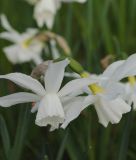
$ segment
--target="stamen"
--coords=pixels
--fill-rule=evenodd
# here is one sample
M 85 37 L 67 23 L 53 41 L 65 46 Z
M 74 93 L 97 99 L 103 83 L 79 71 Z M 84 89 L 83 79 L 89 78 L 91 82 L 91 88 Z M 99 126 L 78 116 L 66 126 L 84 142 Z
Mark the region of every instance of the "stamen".
M 100 86 L 98 84 L 94 83 L 94 84 L 89 85 L 89 87 L 93 94 L 96 95 L 100 93 L 103 93 L 104 91 L 104 89 Z
M 104 91 L 104 89 L 100 86 L 98 84 L 94 83 L 95 84 L 92 84 L 88 86 L 94 95 L 101 93 L 105 92 Z M 83 72 L 80 76 L 83 78 L 86 78 L 90 76 L 91 75 L 87 72 Z
M 133 86 L 136 84 L 136 78 L 133 76 L 129 77 L 128 78 L 129 83 Z
M 24 48 L 28 48 L 32 40 L 32 38 L 28 39 L 27 39 L 22 42 L 22 47 Z

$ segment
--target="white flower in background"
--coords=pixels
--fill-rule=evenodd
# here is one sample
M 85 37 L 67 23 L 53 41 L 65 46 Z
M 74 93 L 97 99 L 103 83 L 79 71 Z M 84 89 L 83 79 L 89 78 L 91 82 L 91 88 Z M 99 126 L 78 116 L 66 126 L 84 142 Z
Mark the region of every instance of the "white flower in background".
M 44 24 L 46 24 L 46 26 L 50 29 L 52 28 L 54 21 L 55 16 L 57 12 L 61 6 L 61 3 L 64 2 L 75 2 L 73 1 L 77 2 L 82 3 L 86 2 L 86 0 L 38 0 L 37 3 L 33 3 L 35 4 L 34 11 L 34 17 L 39 27 L 43 27 Z M 33 0 L 29 0 L 31 1 Z
M 98 114 L 99 122 L 106 127 L 110 121 L 111 124 L 117 123 L 121 120 L 122 116 L 122 114 L 129 112 L 131 110 L 131 106 L 124 101 L 126 100 L 123 100 L 124 92 L 125 94 L 125 89 L 123 85 L 119 82 L 122 79 L 127 77 L 136 75 L 136 54 L 135 54 L 131 56 L 126 60 L 118 61 L 112 64 L 106 69 L 102 75 L 98 76 L 101 79 L 99 83 L 95 84 L 89 86 L 89 89 L 88 89 L 82 88 L 82 90 L 79 90 L 80 95 L 83 91 L 87 90 L 86 91 L 86 93 L 89 94 L 85 99 L 85 101 L 82 101 L 84 102 L 77 105 L 78 110 L 75 110 L 75 114 L 73 116 L 73 112 L 67 112 L 66 117 L 69 117 L 69 119 L 67 118 L 61 127 L 64 128 L 68 125 L 69 122 L 77 117 L 83 109 L 90 105 L 94 104 L 97 114 Z M 66 108 L 70 108 L 70 103 L 68 103 Z M 135 103 L 136 101 L 135 99 L 133 99 L 133 103 Z M 74 94 L 78 96 L 78 92 Z M 81 76 L 86 77 L 86 74 Z M 91 89 L 90 94 L 88 90 Z M 90 78 L 92 77 L 94 76 L 90 76 Z
M 59 124 L 63 123 L 66 118 L 72 119 L 72 117 L 64 117 L 67 113 L 66 112 L 72 112 L 72 115 L 77 114 L 73 112 L 74 108 L 77 109 L 77 102 L 78 104 L 82 102 L 83 102 L 84 97 L 76 97 L 73 95 L 71 95 L 72 92 L 77 90 L 92 83 L 99 82 L 96 80 L 92 80 L 84 78 L 77 79 L 69 82 L 59 91 L 64 75 L 64 71 L 69 62 L 67 59 L 62 61 L 54 63 L 50 63 L 44 77 L 45 89 L 44 88 L 39 81 L 31 77 L 24 74 L 18 73 L 13 73 L 5 75 L 0 75 L 0 79 L 7 79 L 12 81 L 18 85 L 31 91 L 35 93 L 22 92 L 13 94 L 6 96 L 0 98 L 0 106 L 7 107 L 20 103 L 33 102 L 35 103 L 35 105 L 32 109 L 32 113 L 38 110 L 35 122 L 37 125 L 42 126 L 51 125 L 51 130 L 53 130 L 59 127 Z M 68 104 L 69 100 L 70 102 L 70 108 L 65 109 L 64 105 Z
M 3 47 L 5 48 L 3 49 L 9 61 L 14 64 L 19 63 L 27 62 L 33 60 L 34 62 L 34 63 L 38 64 L 42 62 L 41 55 L 43 47 L 44 47 L 42 42 L 35 39 L 31 39 L 38 33 L 38 30 L 36 29 L 27 29 L 27 31 L 26 32 L 21 34 L 19 33 L 11 27 L 5 16 L 6 15 L 1 15 L 1 24 L 6 31 L 7 29 L 7 31 L 0 33 L 0 38 L 2 38 L 12 42 L 14 44 L 7 47 Z
M 59 4 L 57 0 L 55 3 L 55 0 L 40 0 L 39 2 L 38 0 L 38 4 L 37 2 L 34 8 L 34 17 L 39 27 L 43 27 L 44 24 L 46 24 L 46 25 L 49 29 L 52 28 L 54 22 L 54 18 L 57 11 L 59 7 L 59 5 L 57 4 Z

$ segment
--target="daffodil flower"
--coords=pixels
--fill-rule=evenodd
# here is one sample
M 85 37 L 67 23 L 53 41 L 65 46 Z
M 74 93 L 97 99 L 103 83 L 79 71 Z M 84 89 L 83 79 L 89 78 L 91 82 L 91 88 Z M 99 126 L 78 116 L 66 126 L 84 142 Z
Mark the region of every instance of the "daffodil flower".
M 72 112 L 72 116 L 76 114 L 76 112 L 74 113 L 73 111 L 77 109 L 77 105 L 83 102 L 84 97 L 76 97 L 70 93 L 83 87 L 93 83 L 98 82 L 97 80 L 91 80 L 88 78 L 82 78 L 71 81 L 68 83 L 61 89 L 60 88 L 64 75 L 64 71 L 66 66 L 69 64 L 69 60 L 65 58 L 65 60 L 59 62 L 53 63 L 51 62 L 48 66 L 48 68 L 44 77 L 45 88 L 43 87 L 39 81 L 31 77 L 24 74 L 18 73 L 13 73 L 5 75 L 0 75 L 0 79 L 7 79 L 12 81 L 18 85 L 22 87 L 32 91 L 34 93 L 22 92 L 13 94 L 6 96 L 0 98 L 0 106 L 7 107 L 9 107 L 16 104 L 29 102 L 33 102 L 34 106 L 32 108 L 32 112 L 38 111 L 36 117 L 35 123 L 39 126 L 42 126 L 51 125 L 51 130 L 53 130 L 59 127 L 59 124 L 63 123 L 67 118 L 70 123 L 69 119 L 73 119 L 71 116 L 71 118 L 66 116 L 68 111 L 68 113 Z M 70 101 L 70 108 L 67 108 L 67 106 Z
M 0 38 L 2 38 L 12 42 L 14 44 L 7 47 L 3 47 L 5 48 L 3 49 L 9 61 L 14 64 L 19 63 L 27 62 L 32 60 L 34 63 L 38 64 L 42 62 L 41 55 L 43 47 L 44 47 L 42 42 L 38 40 L 32 38 L 38 33 L 38 30 L 36 29 L 27 29 L 27 31 L 26 32 L 21 34 L 17 32 L 17 31 L 12 28 L 7 19 L 5 16 L 6 15 L 1 15 L 1 23 L 3 27 L 6 31 L 2 33 L 0 33 Z
M 103 126 L 107 127 L 107 126 L 109 122 L 113 124 L 117 123 L 121 120 L 122 116 L 122 114 L 129 112 L 131 109 L 131 105 L 125 102 L 124 98 L 123 97 L 125 92 L 125 88 L 124 87 L 120 82 L 120 80 L 127 77 L 136 75 L 136 54 L 131 55 L 127 60 L 123 60 L 115 62 L 108 67 L 100 76 L 98 76 L 101 80 L 97 83 L 88 86 L 87 90 L 85 87 L 80 90 L 79 89 L 79 94 L 83 92 L 83 91 L 87 93 L 88 95 L 83 102 L 83 103 L 78 104 L 76 112 L 76 118 L 80 113 L 83 109 L 90 105 L 94 105 L 95 108 L 99 119 L 99 121 Z M 62 125 L 61 127 L 64 128 L 68 125 L 71 120 L 71 119 L 67 119 Z M 93 75 L 89 75 L 89 74 L 85 72 L 80 75 L 83 77 L 94 77 Z M 66 116 L 71 118 L 73 112 L 67 112 Z M 130 100 L 134 103 L 136 102 L 136 101 L 133 93 L 133 95 Z M 70 102 L 67 106 L 69 106 L 65 108 L 70 108 Z M 74 94 L 78 95 L 78 91 Z M 74 119 L 74 115 L 72 119 L 73 120 Z
M 108 123 L 111 122 L 112 124 L 117 123 L 119 122 L 122 117 L 122 114 L 129 112 L 131 109 L 130 105 L 129 105 L 124 101 L 120 95 L 122 95 L 124 90 L 124 88 L 119 83 L 111 84 L 111 86 L 107 85 L 103 85 L 103 83 L 99 83 L 101 82 L 97 83 L 98 86 L 93 88 L 93 93 L 90 89 L 90 93 L 88 88 L 87 90 L 86 88 L 86 93 L 89 95 L 85 98 L 84 97 L 84 102 L 82 99 L 82 103 L 79 103 L 77 107 L 78 108 L 75 112 L 77 113 L 75 119 L 80 113 L 80 112 L 88 106 L 90 105 L 94 105 L 95 108 L 99 119 L 99 121 L 103 126 L 107 127 Z M 69 124 L 69 121 L 71 121 L 71 119 L 66 119 L 66 120 L 62 125 L 61 127 L 64 128 Z M 67 117 L 71 118 L 72 116 L 71 116 L 73 112 L 67 112 Z M 84 87 L 82 92 L 80 89 L 79 93 L 82 93 L 84 90 L 85 92 L 85 88 Z M 68 107 L 65 108 L 69 108 L 70 107 L 70 103 L 69 102 Z M 75 93 L 77 95 L 78 93 L 79 92 Z M 94 85 L 96 84 L 92 84 L 92 86 Z M 73 116 L 72 120 L 73 120 L 74 118 Z M 75 103 L 77 103 L 76 101 Z
M 128 78 L 128 82 L 124 84 L 123 83 L 121 84 L 124 88 L 125 89 L 123 95 L 122 95 L 124 100 L 130 105 L 134 104 L 133 105 L 134 110 L 136 107 L 136 84 L 135 77 L 134 77 L 136 74 L 136 54 L 132 54 L 126 61 L 123 60 L 118 63 L 117 67 L 114 67 L 118 69 L 114 69 L 111 75 L 109 76 L 112 78 L 109 78 L 113 81 L 120 81 L 122 79 L 127 77 Z
M 86 0 L 38 0 L 40 1 L 36 1 L 38 2 L 33 4 L 35 4 L 34 11 L 34 17 L 37 22 L 37 23 L 39 27 L 43 27 L 44 24 L 46 24 L 46 25 L 50 30 L 53 26 L 54 20 L 56 14 L 58 10 L 61 6 L 61 3 L 64 2 L 75 2 L 73 1 L 77 2 L 82 3 L 86 2 Z M 31 3 L 32 5 L 32 2 Z

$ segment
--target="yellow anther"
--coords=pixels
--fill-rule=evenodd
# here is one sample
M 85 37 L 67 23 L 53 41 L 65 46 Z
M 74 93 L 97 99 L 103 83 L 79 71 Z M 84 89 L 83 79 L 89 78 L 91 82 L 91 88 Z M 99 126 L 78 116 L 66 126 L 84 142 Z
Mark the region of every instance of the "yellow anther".
M 83 78 L 86 78 L 90 76 L 91 75 L 87 72 L 82 72 L 80 76 Z
M 136 78 L 133 76 L 129 77 L 128 78 L 129 83 L 133 86 L 136 84 Z
M 92 84 L 88 86 L 94 95 L 101 93 L 105 92 L 104 91 L 104 89 L 100 86 L 98 84 L 94 83 L 95 84 Z M 86 78 L 90 76 L 91 75 L 87 72 L 83 72 L 83 74 L 82 72 L 80 76 L 83 78 Z
M 89 85 L 90 90 L 91 90 L 94 95 L 101 93 L 105 92 L 104 91 L 104 89 L 100 86 L 99 85 L 94 83 L 94 84 Z
M 22 44 L 23 49 L 24 48 L 28 48 L 28 45 L 25 40 Z
M 22 42 L 22 47 L 24 48 L 28 48 L 31 43 L 32 39 L 32 38 L 28 39 L 27 39 Z

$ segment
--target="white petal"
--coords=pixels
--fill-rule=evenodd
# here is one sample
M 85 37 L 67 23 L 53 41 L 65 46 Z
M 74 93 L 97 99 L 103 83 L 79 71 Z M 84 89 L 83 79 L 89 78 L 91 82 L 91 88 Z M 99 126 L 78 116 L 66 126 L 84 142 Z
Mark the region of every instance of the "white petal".
M 67 59 L 64 60 L 59 62 L 53 63 L 51 62 L 49 65 L 44 78 L 45 82 L 45 87 L 47 92 L 55 92 L 57 93 L 61 85 L 64 75 L 65 67 L 69 64 L 69 60 Z
M 35 93 L 39 95 L 44 96 L 45 94 L 45 90 L 41 84 L 40 83 L 40 82 L 33 78 L 27 75 L 20 73 L 11 73 L 6 75 L 2 75 L 1 74 L 0 79 L 7 79 L 12 81 L 18 85 L 24 88 L 31 90 Z
M 47 94 L 41 101 L 39 105 L 38 113 L 37 114 L 35 123 L 39 126 L 47 126 L 48 124 L 56 128 L 57 126 L 58 128 L 58 125 L 64 121 L 64 112 L 60 101 L 58 97 L 56 96 L 58 95 L 52 94 Z
M 16 55 L 18 59 L 17 58 L 17 63 L 21 63 L 28 62 L 31 60 L 33 60 L 34 57 L 39 55 L 35 55 L 35 51 L 34 53 L 30 48 L 23 49 L 25 48 L 23 48 L 18 45 L 18 48 L 15 50 L 14 50 L 16 53 Z
M 80 78 L 80 75 L 76 73 L 73 73 L 65 72 L 65 77 L 76 78 Z
M 53 130 L 59 129 L 59 124 L 56 124 L 55 127 L 53 126 L 50 127 L 50 132 L 55 131 Z
M 87 78 L 82 78 L 74 80 L 73 80 L 66 84 L 58 93 L 59 96 L 65 96 L 73 92 L 77 92 L 76 91 L 81 89 L 91 84 L 99 82 L 101 80 L 98 78 L 99 79 L 95 78 L 97 79 L 93 78 L 95 79 Z
M 5 107 L 9 107 L 13 105 L 15 105 L 21 103 L 35 102 L 40 100 L 40 96 L 37 96 L 37 95 L 25 92 L 20 92 L 18 93 L 12 94 L 7 96 L 1 97 L 0 98 L 0 106 Z
M 6 47 L 3 49 L 9 61 L 13 64 L 15 64 L 19 62 L 18 59 L 18 55 L 19 57 L 18 53 L 20 48 L 19 49 L 18 45 L 12 45 L 8 47 Z
M 36 65 L 38 65 L 42 63 L 43 61 L 43 60 L 39 55 L 35 55 L 35 57 L 34 55 L 32 59 Z
M 136 54 L 132 54 L 134 55 L 129 56 L 127 60 L 120 66 L 118 68 L 113 74 L 111 77 L 111 80 L 116 80 L 117 81 L 122 79 L 126 77 L 136 75 Z
M 8 31 L 12 32 L 16 32 L 11 26 L 8 21 L 6 16 L 3 14 L 0 16 L 2 27 Z
M 88 106 L 94 104 L 97 99 L 97 96 L 92 95 L 88 95 L 85 99 L 85 102 L 84 103 Z
M 40 1 L 36 4 L 36 5 L 34 9 L 34 18 L 35 18 L 37 22 L 39 27 L 43 27 L 43 26 L 45 22 L 47 26 L 50 30 L 51 29 L 53 25 L 54 19 L 57 9 L 57 4 L 56 6 L 54 0 L 42 0 Z
M 16 33 L 12 32 L 3 32 L 1 33 L 0 34 L 0 38 L 10 41 L 16 43 L 19 41 L 21 37 L 19 33 L 15 32 Z
M 29 29 L 27 32 L 29 33 L 24 33 L 20 35 L 18 35 L 18 37 L 15 35 L 11 33 L 5 33 L 5 32 L 1 34 L 0 33 L 0 37 L 7 38 L 7 39 L 12 41 L 16 43 L 15 45 L 12 45 L 8 47 L 5 47 L 4 50 L 5 53 L 10 62 L 14 64 L 18 63 L 22 63 L 27 62 L 31 60 L 32 60 L 37 64 L 41 63 L 42 62 L 41 55 L 43 47 L 43 44 L 38 41 L 35 40 L 31 42 L 31 43 L 28 47 L 24 47 L 23 45 L 24 41 L 32 37 L 36 32 L 36 30 L 34 29 Z
M 103 85 L 103 87 L 105 91 L 104 95 L 105 94 L 106 94 L 106 98 L 109 99 L 114 99 L 118 97 L 119 96 L 123 96 L 124 92 L 125 94 L 125 89 L 124 84 L 118 82 L 114 83 L 115 82 L 112 82 L 108 83 L 106 85 L 106 82 L 104 87 Z
M 97 112 L 99 118 L 99 122 L 106 127 L 107 127 L 108 123 L 111 122 L 112 124 L 119 123 L 120 119 L 121 121 L 122 115 L 123 114 L 129 112 L 131 109 L 131 107 L 122 100 L 123 99 L 118 98 L 114 100 L 110 101 L 106 100 L 102 98 L 100 98 L 95 104 L 95 108 Z
M 66 128 L 69 123 L 73 120 L 77 118 L 80 114 L 88 105 L 84 103 L 85 97 L 77 97 L 72 99 L 71 99 L 67 102 L 68 103 L 64 105 L 65 119 L 64 123 L 61 125 L 61 128 Z
M 26 36 L 31 37 L 35 36 L 39 31 L 37 28 L 27 28 L 25 33 L 24 33 L 21 35 L 26 34 Z M 27 39 L 27 38 L 26 37 L 26 39 Z
M 58 59 L 60 56 L 60 54 L 56 46 L 56 41 L 55 40 L 51 40 L 50 42 L 52 55 L 53 59 Z
M 4 51 L 9 61 L 14 64 L 27 62 L 31 60 L 35 60 L 35 61 L 37 60 L 39 62 L 37 58 L 38 57 L 39 59 L 40 55 L 35 55 L 35 53 L 28 49 L 24 49 L 19 45 L 12 45 L 8 47 L 6 47 L 5 46 Z
M 136 110 L 136 94 L 133 94 L 131 97 L 131 106 L 132 104 L 133 102 L 133 109 Z
M 106 77 L 110 77 L 116 70 L 118 67 L 122 65 L 125 61 L 126 60 L 121 60 L 116 62 L 115 62 L 108 66 L 104 72 L 103 72 L 102 76 Z

